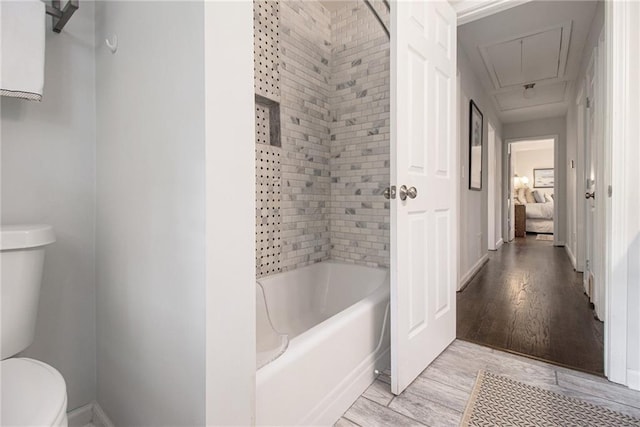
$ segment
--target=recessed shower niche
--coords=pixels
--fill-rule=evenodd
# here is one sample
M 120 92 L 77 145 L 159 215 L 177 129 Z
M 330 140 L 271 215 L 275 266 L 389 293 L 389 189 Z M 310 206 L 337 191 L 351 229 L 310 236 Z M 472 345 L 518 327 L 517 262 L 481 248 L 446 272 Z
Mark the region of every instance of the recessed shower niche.
M 269 145 L 279 147 L 281 147 L 280 132 L 280 107 L 278 102 L 269 99 L 263 96 L 256 94 L 255 96 L 256 112 L 256 143 Z

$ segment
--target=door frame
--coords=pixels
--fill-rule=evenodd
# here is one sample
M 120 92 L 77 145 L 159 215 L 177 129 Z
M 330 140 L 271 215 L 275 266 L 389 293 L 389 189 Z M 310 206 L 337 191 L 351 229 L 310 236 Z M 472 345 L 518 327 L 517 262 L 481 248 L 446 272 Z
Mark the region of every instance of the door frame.
M 488 133 L 488 138 L 487 145 L 488 149 L 487 166 L 487 195 L 488 201 L 487 230 L 488 240 L 487 238 L 488 250 L 495 251 L 503 244 L 504 240 L 502 236 L 503 225 L 502 218 L 498 221 L 497 217 L 501 216 L 501 209 L 496 209 L 502 206 L 502 194 L 503 186 L 500 178 L 502 178 L 502 147 L 500 146 L 502 142 L 497 133 L 495 127 L 491 121 L 487 121 Z M 500 154 L 500 164 L 497 160 L 498 154 Z
M 255 425 L 256 334 L 255 257 L 255 144 L 253 54 L 253 3 L 249 1 L 229 2 L 204 1 L 204 48 L 205 169 L 206 228 L 205 307 L 205 365 L 204 396 L 206 425 Z M 229 201 L 229 191 L 232 195 L 233 205 Z M 221 39 L 234 42 L 220 43 Z
M 575 215 L 575 266 L 577 272 L 584 272 L 586 255 L 586 246 L 585 225 L 586 221 L 585 210 L 585 200 L 582 196 L 586 193 L 585 153 L 587 132 L 586 127 L 586 79 L 580 82 L 578 93 L 575 100 L 577 108 L 576 127 L 576 165 L 575 174 L 576 178 L 575 183 L 576 200 L 574 213 Z M 573 233 L 573 229 L 568 231 Z
M 592 190 L 596 191 L 596 195 L 600 201 L 601 192 L 592 181 L 592 172 L 598 177 L 602 177 L 594 182 L 600 187 L 604 178 L 602 172 L 598 166 L 601 160 L 598 155 L 593 154 L 599 148 L 596 139 L 602 128 L 601 134 L 604 139 L 604 123 L 603 118 L 600 114 L 602 110 L 601 105 L 605 102 L 603 98 L 601 88 L 603 77 L 600 67 L 602 60 L 599 56 L 599 46 L 595 46 L 591 52 L 585 73 L 584 88 L 584 96 L 594 105 L 584 108 L 584 118 L 583 173 L 582 180 L 585 192 Z M 601 217 L 598 211 L 599 207 L 595 205 L 595 199 L 589 200 L 581 198 L 581 205 L 584 217 L 584 252 L 583 287 L 590 300 L 594 305 L 594 310 L 599 319 L 604 319 L 606 315 L 606 307 L 603 300 L 604 294 L 599 288 L 604 286 L 603 277 L 595 278 L 594 270 L 603 270 L 600 266 L 596 267 L 595 245 L 596 235 L 595 231 L 597 226 L 595 219 Z M 598 271 L 598 275 L 602 276 L 602 271 Z M 593 115 L 593 123 L 591 123 L 591 115 Z M 591 283 L 596 285 L 592 288 Z
M 522 137 L 505 139 L 503 150 L 503 161 L 501 167 L 509 173 L 513 173 L 511 165 L 506 162 L 514 162 L 513 158 L 514 154 L 513 149 L 509 148 L 511 144 L 516 144 L 520 142 L 531 141 L 531 142 L 554 139 L 554 170 L 558 171 L 560 166 L 559 157 L 559 135 L 552 134 L 550 135 L 544 135 L 529 137 Z M 503 187 L 506 182 L 506 189 L 510 203 L 508 203 L 511 207 L 508 214 L 503 219 L 503 228 L 508 222 L 509 218 L 512 214 L 514 204 L 512 199 L 513 193 L 513 176 L 509 176 L 503 179 Z M 554 246 L 561 246 L 565 244 L 559 240 L 558 234 L 556 231 L 556 226 L 559 216 L 559 204 L 554 202 Z M 558 179 L 554 180 L 553 194 L 558 195 Z M 511 224 L 514 225 L 514 218 L 511 218 Z M 510 156 L 504 154 L 510 152 Z M 533 181 L 533 177 L 529 178 Z
M 640 46 L 640 30 L 635 22 L 640 16 L 640 5 L 636 2 L 621 2 L 607 1 L 605 5 L 604 39 L 605 43 L 604 79 L 605 85 L 605 111 L 609 112 L 605 120 L 605 184 L 613 191 L 607 196 L 605 244 L 607 256 L 604 273 L 606 314 L 605 325 L 605 374 L 610 380 L 640 390 L 640 360 L 627 361 L 627 346 L 638 347 L 640 339 L 636 336 L 632 337 L 629 333 L 640 326 L 640 318 L 629 318 L 627 297 L 632 286 L 638 288 L 639 279 L 637 271 L 633 273 L 631 269 L 629 250 L 640 228 L 636 220 L 637 210 L 629 211 L 638 195 L 636 170 L 638 159 L 632 155 L 637 153 L 637 136 L 640 129 L 636 118 L 640 115 L 640 87 L 634 77 L 638 69 L 638 50 Z

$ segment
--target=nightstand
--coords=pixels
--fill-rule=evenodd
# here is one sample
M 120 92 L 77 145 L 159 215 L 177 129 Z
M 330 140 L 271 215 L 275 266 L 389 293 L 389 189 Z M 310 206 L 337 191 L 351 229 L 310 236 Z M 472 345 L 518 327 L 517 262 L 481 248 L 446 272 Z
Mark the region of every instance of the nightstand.
M 515 237 L 526 237 L 526 205 L 519 204 L 514 206 L 515 208 Z

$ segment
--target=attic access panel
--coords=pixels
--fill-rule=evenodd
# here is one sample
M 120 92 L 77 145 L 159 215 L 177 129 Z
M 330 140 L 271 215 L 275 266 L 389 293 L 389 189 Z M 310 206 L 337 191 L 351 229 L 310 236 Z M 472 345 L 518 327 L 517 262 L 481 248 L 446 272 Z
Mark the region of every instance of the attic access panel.
M 565 73 L 572 22 L 567 23 L 515 36 L 478 47 L 484 63 L 495 89 L 500 89 L 523 85 L 527 83 L 562 79 Z

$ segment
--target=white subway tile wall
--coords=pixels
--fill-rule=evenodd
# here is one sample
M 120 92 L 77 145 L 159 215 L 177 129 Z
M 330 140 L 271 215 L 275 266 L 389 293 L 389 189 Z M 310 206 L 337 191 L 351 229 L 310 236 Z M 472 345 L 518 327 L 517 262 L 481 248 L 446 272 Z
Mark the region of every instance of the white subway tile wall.
M 283 182 L 282 209 L 283 271 L 290 270 L 329 258 L 330 244 L 329 220 L 330 182 L 329 157 L 330 153 L 329 114 L 329 86 L 331 46 L 330 13 L 317 1 L 284 1 L 280 3 L 281 89 L 281 120 L 282 146 L 284 153 L 282 176 Z
M 332 118 L 331 127 L 331 203 L 330 224 L 331 258 L 364 265 L 388 267 L 390 259 L 389 202 L 382 195 L 385 188 L 389 186 L 390 100 L 390 50 L 388 38 L 373 14 L 361 0 L 332 12 L 332 53 L 331 94 L 329 100 Z M 371 2 L 388 26 L 389 14 L 382 2 Z

